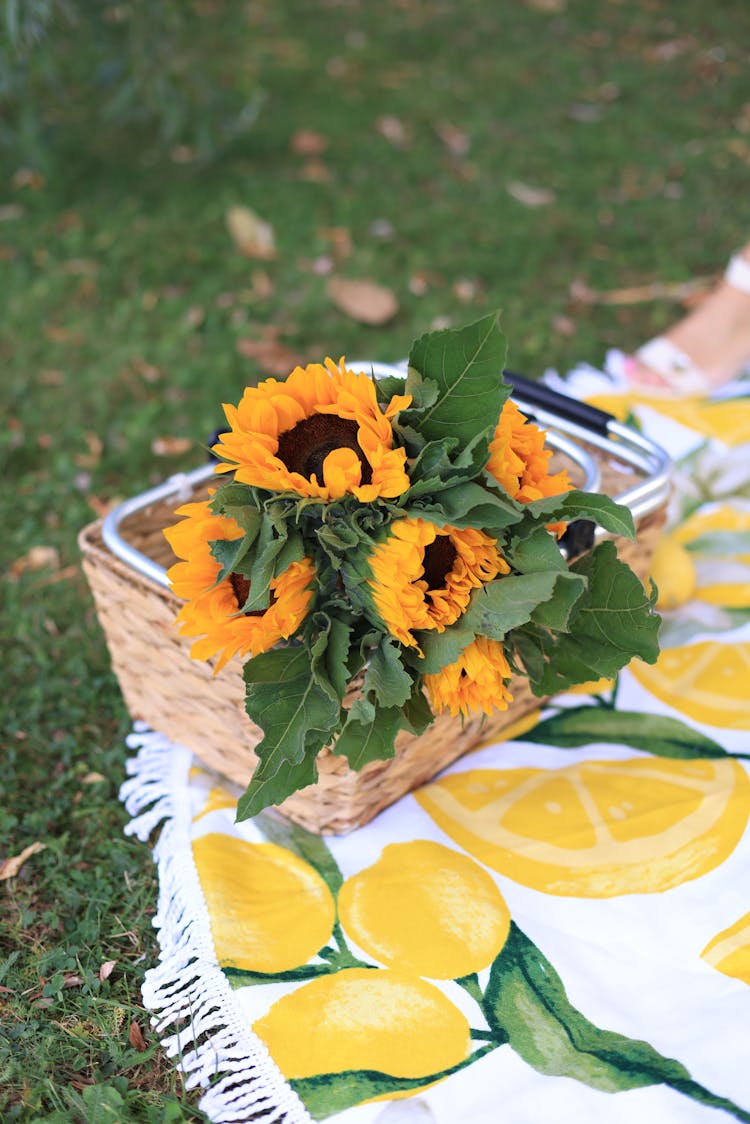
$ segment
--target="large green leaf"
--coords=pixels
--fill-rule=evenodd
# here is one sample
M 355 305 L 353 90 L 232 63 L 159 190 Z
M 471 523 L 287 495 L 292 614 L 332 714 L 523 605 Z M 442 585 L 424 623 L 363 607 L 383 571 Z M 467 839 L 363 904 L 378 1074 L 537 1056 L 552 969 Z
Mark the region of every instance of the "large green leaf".
M 630 568 L 619 560 L 613 542 L 602 543 L 572 566 L 570 571 L 585 577 L 589 585 L 571 615 L 566 633 L 555 634 L 534 625 L 524 626 L 521 634 L 513 639 L 536 694 L 549 695 L 588 680 L 612 676 L 636 656 L 653 664 L 659 655 L 658 638 L 660 619 L 653 609 L 653 596 L 647 595 L 640 581 Z
M 355 700 L 348 713 L 348 717 L 332 747 L 333 754 L 345 756 L 351 768 L 358 771 L 371 761 L 394 757 L 394 744 L 396 735 L 402 722 L 402 713 L 399 707 L 376 707 L 368 700 L 360 698 Z
M 315 757 L 331 738 L 338 725 L 340 702 L 335 689 L 324 677 L 320 669 L 314 675 L 308 650 L 302 646 L 276 649 L 253 658 L 244 665 L 247 714 L 265 733 L 256 750 L 259 762 L 245 793 L 238 803 L 238 819 L 246 819 L 272 804 L 277 804 L 298 788 L 314 783 L 317 777 Z
M 542 1074 L 569 1077 L 602 1091 L 610 1093 L 654 1085 L 663 1084 L 699 1103 L 725 1110 L 741 1121 L 750 1121 L 750 1114 L 728 1099 L 712 1093 L 693 1080 L 682 1064 L 661 1054 L 645 1041 L 633 1039 L 619 1033 L 598 1028 L 571 1004 L 559 975 L 541 952 L 513 922 L 508 939 L 492 967 L 483 1005 L 488 1024 L 498 1037 L 506 1036 L 510 1046 L 530 1065 Z
M 492 1030 L 505 1035 L 511 1047 L 530 1065 L 542 1074 L 572 1077 L 592 1087 L 608 1092 L 641 1087 L 664 1081 L 690 1080 L 690 1074 L 679 1062 L 665 1058 L 645 1042 L 596 1027 L 570 1003 L 561 979 L 551 964 L 514 922 L 505 946 L 493 964 L 483 1003 L 486 1017 Z
M 744 755 L 730 754 L 717 742 L 675 718 L 653 714 L 618 710 L 592 705 L 561 710 L 534 726 L 533 736 L 534 742 L 565 748 L 572 748 L 595 743 L 622 744 L 663 757 L 688 759 L 715 758 Z
M 492 314 L 462 329 L 449 329 L 424 335 L 414 343 L 409 356 L 409 373 L 406 380 L 406 392 L 417 395 L 421 384 L 428 379 L 439 388 L 434 402 L 419 409 L 412 408 L 402 413 L 404 423 L 412 426 L 428 440 L 439 440 L 446 437 L 455 437 L 464 446 L 497 423 L 503 404 L 511 392 L 502 375 L 506 354 L 506 340 L 499 326 L 499 314 Z
M 561 627 L 565 627 L 573 603 L 584 592 L 585 582 L 579 575 L 570 574 L 566 571 L 561 573 L 535 573 L 524 575 L 509 575 L 486 584 L 472 594 L 470 605 L 461 621 L 461 626 L 477 634 L 501 640 L 513 629 L 517 628 L 531 620 L 536 610 L 554 599 L 555 591 L 560 588 L 560 607 L 557 613 L 550 607 L 547 617 Z

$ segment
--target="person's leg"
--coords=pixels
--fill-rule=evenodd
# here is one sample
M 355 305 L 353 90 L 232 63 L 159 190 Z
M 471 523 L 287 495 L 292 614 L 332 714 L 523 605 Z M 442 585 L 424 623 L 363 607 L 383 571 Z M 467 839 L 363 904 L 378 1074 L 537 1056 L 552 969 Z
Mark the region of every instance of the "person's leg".
M 724 278 L 706 299 L 656 341 L 644 346 L 628 361 L 626 375 L 632 387 L 663 394 L 672 388 L 678 394 L 688 392 L 692 383 L 698 392 L 719 387 L 740 373 L 750 361 L 750 242 L 734 258 Z M 707 386 L 699 387 L 701 373 Z M 688 371 L 683 379 L 680 374 L 680 367 Z M 662 346 L 662 340 L 667 340 L 667 347 Z

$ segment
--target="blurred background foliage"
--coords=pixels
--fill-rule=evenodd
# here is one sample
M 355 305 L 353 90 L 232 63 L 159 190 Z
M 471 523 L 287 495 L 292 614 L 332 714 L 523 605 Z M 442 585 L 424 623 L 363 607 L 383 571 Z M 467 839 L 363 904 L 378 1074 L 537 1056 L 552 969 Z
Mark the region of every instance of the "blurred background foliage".
M 49 164 L 49 149 L 69 140 L 71 131 L 87 128 L 91 137 L 116 129 L 138 129 L 148 157 L 153 146 L 188 146 L 202 160 L 214 159 L 232 139 L 243 134 L 254 122 L 262 100 L 253 78 L 252 58 L 228 71 L 225 64 L 237 31 L 223 4 L 203 0 L 99 2 L 92 0 L 3 0 L 4 33 L 0 43 L 0 143 L 39 167 Z

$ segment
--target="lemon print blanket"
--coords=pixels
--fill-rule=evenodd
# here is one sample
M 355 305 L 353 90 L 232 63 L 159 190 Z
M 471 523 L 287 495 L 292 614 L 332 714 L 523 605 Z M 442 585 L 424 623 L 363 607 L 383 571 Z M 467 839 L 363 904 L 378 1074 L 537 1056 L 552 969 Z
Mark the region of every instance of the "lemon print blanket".
M 750 396 L 739 387 L 732 401 L 646 404 L 622 395 L 598 403 L 635 417 L 676 457 L 677 479 L 668 528 L 654 563 L 664 614 L 661 657 L 655 666 L 634 663 L 615 680 L 587 684 L 529 716 L 501 743 L 485 745 L 348 837 L 320 838 L 270 812 L 235 825 L 237 792 L 155 731 L 136 728 L 123 798 L 132 816 L 129 830 L 146 840 L 158 825 L 160 962 L 147 973 L 143 995 L 157 1032 L 191 1085 L 204 1089 L 199 1106 L 210 1121 L 357 1124 L 535 1124 L 550 1119 L 558 1124 L 750 1121 L 750 427 Z

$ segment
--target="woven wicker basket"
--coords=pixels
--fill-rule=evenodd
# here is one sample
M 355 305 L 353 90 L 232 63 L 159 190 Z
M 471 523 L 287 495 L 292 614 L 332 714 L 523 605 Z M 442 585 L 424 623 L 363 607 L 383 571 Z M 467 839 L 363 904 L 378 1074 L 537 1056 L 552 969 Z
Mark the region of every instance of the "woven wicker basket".
M 79 539 L 85 571 L 107 641 L 114 671 L 131 714 L 194 752 L 208 766 L 244 788 L 257 762 L 253 749 L 263 734 L 246 716 L 244 701 L 245 690 L 240 661 L 232 661 L 214 677 L 213 666 L 190 659 L 191 640 L 179 637 L 174 622 L 181 602 L 165 587 L 139 573 L 111 551 L 104 542 L 100 520 L 84 528 Z M 513 702 L 509 709 L 463 721 L 441 714 L 421 737 L 402 732 L 397 737 L 395 758 L 370 763 L 360 772 L 351 771 L 345 759 L 323 749 L 318 758 L 319 782 L 290 796 L 279 808 L 287 816 L 315 833 L 343 834 L 371 820 L 377 813 L 481 743 L 507 736 L 518 721 L 541 704 L 523 678 L 512 681 Z M 187 497 L 172 495 L 171 500 L 151 503 L 123 519 L 118 529 L 124 541 L 165 569 L 175 560 L 162 532 L 175 521 L 174 510 Z M 666 497 L 663 486 L 646 506 L 645 514 L 636 515 L 637 540 L 615 539 L 619 554 L 644 581 L 665 515 Z M 601 442 L 588 450 L 601 470 L 601 490 L 619 498 L 638 481 L 638 472 L 627 461 L 603 451 Z M 580 466 L 568 463 L 573 479 L 580 483 Z M 202 498 L 204 488 L 189 497 Z

